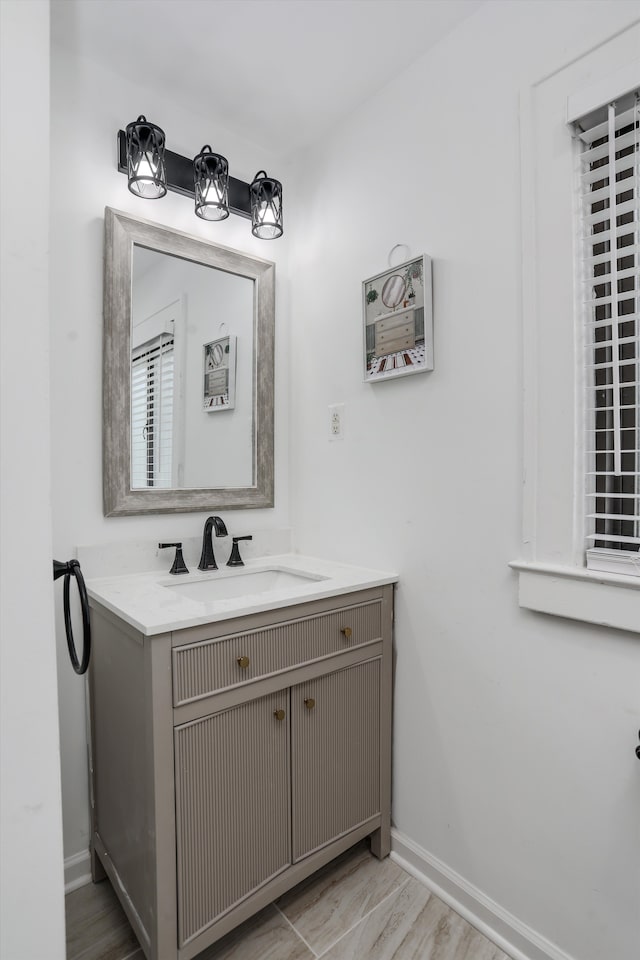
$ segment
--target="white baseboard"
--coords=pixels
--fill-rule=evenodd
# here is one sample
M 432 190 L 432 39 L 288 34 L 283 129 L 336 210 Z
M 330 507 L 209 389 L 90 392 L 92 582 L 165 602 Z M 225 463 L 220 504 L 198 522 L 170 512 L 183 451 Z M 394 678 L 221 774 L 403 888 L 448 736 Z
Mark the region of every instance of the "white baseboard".
M 91 877 L 90 854 L 88 849 L 64 859 L 64 867 L 65 895 L 76 889 L 91 882 Z
M 420 881 L 475 928 L 499 947 L 514 960 L 576 960 L 504 909 L 480 890 L 402 833 L 393 828 L 391 858 L 401 867 Z

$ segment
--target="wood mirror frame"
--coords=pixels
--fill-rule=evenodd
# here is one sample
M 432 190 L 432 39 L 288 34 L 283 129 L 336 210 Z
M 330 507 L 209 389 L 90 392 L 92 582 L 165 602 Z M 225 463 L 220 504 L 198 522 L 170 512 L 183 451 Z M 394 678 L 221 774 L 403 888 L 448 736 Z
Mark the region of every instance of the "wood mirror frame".
M 275 264 L 107 207 L 105 217 L 104 333 L 103 342 L 103 492 L 105 516 L 118 516 L 182 512 L 196 512 L 220 509 L 272 507 L 274 502 L 274 461 L 273 438 L 275 297 Z M 249 487 L 181 489 L 131 489 L 131 356 L 132 252 L 135 244 L 251 279 L 254 283 L 253 425 L 253 483 Z

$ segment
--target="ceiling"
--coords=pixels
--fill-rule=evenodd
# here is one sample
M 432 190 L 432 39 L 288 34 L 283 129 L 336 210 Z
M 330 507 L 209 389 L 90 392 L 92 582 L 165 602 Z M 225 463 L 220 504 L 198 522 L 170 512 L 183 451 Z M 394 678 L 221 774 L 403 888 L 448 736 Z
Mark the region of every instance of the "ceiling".
M 150 87 L 160 84 L 191 105 L 192 112 L 206 114 L 215 100 L 215 118 L 233 133 L 275 154 L 284 156 L 314 141 L 476 11 L 483 0 L 53 0 L 52 36 L 55 43 L 77 50 L 137 83 L 142 77 Z

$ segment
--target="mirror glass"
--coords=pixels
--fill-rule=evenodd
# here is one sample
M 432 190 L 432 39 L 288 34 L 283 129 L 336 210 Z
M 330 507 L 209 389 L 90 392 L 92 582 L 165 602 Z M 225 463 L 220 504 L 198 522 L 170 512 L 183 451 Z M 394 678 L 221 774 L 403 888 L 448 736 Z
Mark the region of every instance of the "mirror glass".
M 273 410 L 274 264 L 108 208 L 105 213 L 105 292 L 103 468 L 105 516 L 273 505 Z
M 161 488 L 248 487 L 253 481 L 253 318 L 254 280 L 133 244 L 132 276 L 131 485 L 133 489 Z

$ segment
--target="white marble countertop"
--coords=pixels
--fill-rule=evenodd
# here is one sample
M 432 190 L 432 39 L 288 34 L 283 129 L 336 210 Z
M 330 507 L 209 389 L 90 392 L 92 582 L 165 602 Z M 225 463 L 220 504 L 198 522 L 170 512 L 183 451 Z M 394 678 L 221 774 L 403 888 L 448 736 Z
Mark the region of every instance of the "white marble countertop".
M 185 575 L 173 575 L 157 571 L 89 579 L 85 582 L 89 596 L 114 613 L 143 634 L 148 636 L 207 623 L 270 610 L 312 600 L 320 599 L 397 582 L 398 576 L 393 573 L 352 566 L 295 554 L 285 554 L 246 561 L 242 568 L 229 569 L 225 566 L 213 572 L 195 571 Z M 273 570 L 310 577 L 292 585 L 277 586 L 269 591 L 248 593 L 239 597 L 211 600 L 195 600 L 178 592 L 188 585 L 208 581 L 220 581 Z

